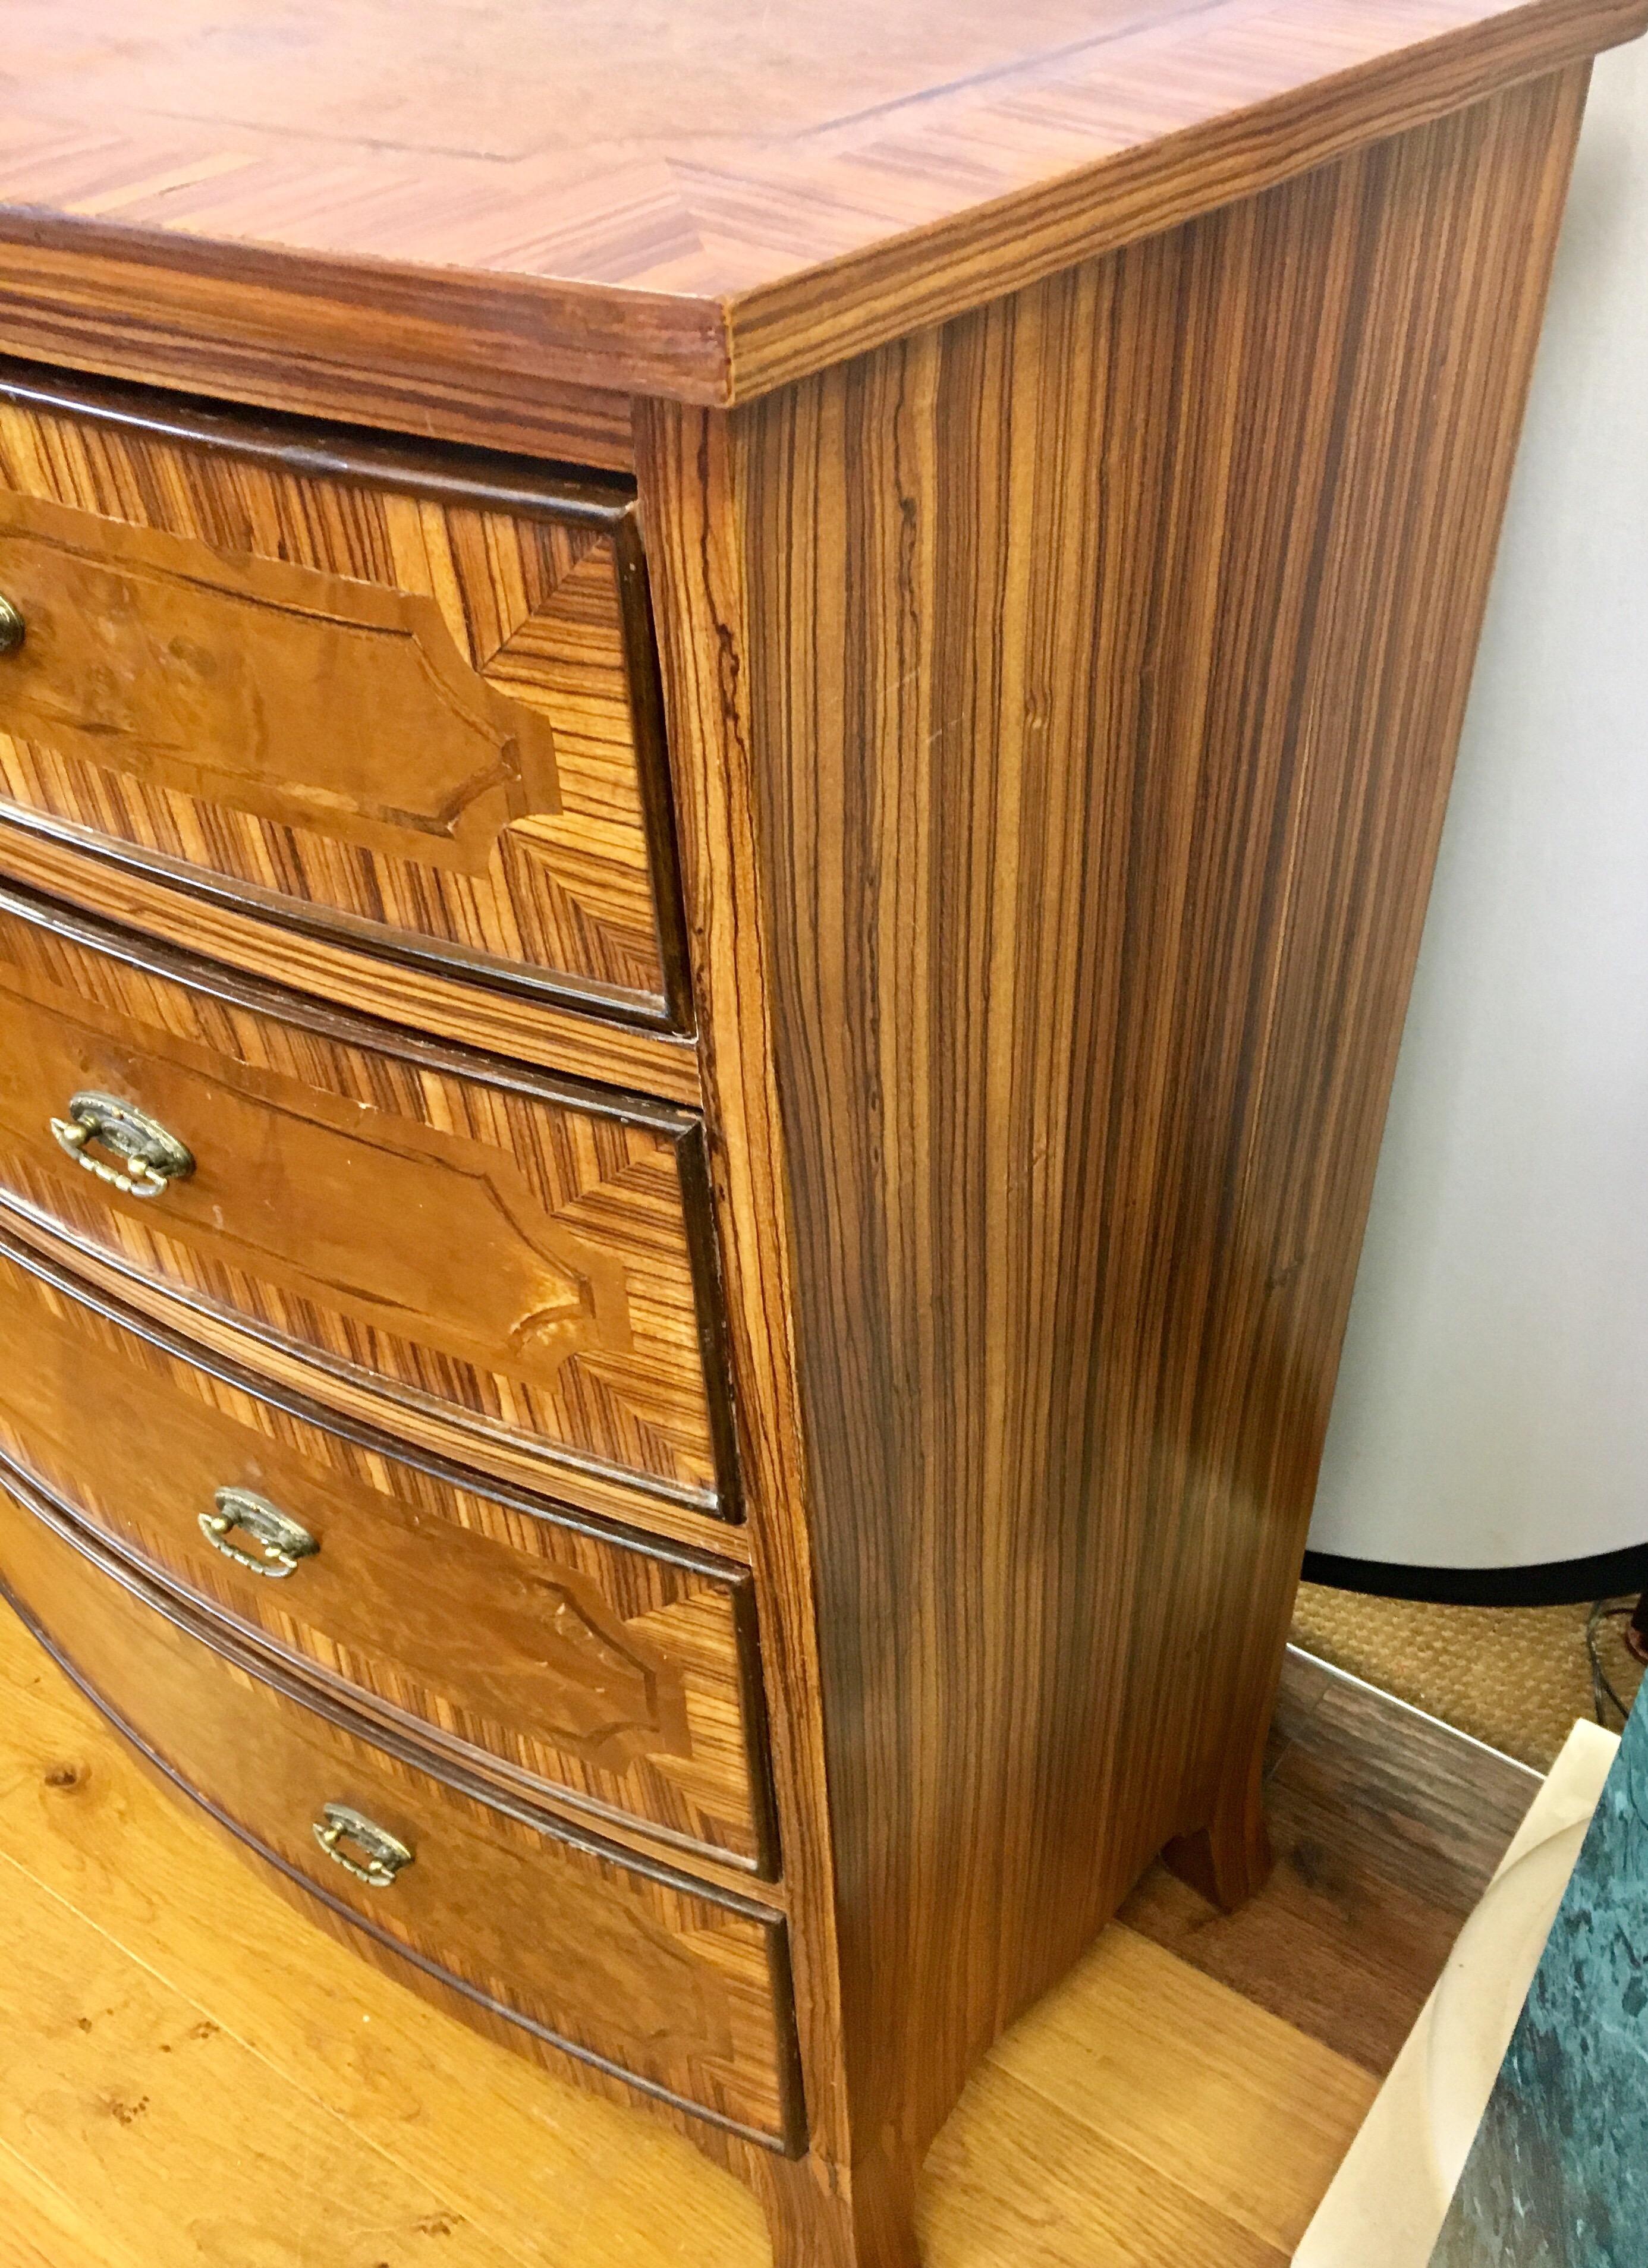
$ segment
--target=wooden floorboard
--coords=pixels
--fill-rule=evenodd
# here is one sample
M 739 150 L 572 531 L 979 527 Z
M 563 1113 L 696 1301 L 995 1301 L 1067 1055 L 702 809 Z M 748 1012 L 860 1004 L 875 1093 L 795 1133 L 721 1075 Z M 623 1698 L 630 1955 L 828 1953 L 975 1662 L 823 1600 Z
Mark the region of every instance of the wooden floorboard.
M 81 2268 L 143 2268 L 143 2264 L 119 2241 L 114 2230 L 90 2228 L 78 2208 L 55 2191 L 32 2166 L 0 2144 L 0 2258 L 7 2268 L 61 2268 L 71 2259 Z
M 157 1785 L 9 1616 L 0 1613 L 0 2258 L 11 2268 L 761 2268 L 769 2255 L 754 2205 L 739 2186 L 645 2117 L 590 2099 L 473 2035 L 302 1923 L 199 1816 Z M 1282 1859 L 1273 1886 L 1240 1917 L 1220 1918 L 1158 1870 L 1072 1976 L 997 2045 L 931 2154 L 921 2203 L 926 2261 L 942 2268 L 1283 2268 L 1370 2100 L 1398 2011 L 1416 2005 L 1534 1782 L 1329 1673 L 1291 1662 L 1270 1781 Z
M 1159 1865 L 1149 1873 L 1123 1911 L 1122 1920 L 1176 1955 L 1382 2079 L 1394 2059 L 1540 1784 L 1536 1774 L 1339 1673 L 1294 1653 L 1289 1657 L 1267 1783 L 1267 1811 L 1277 1865 L 1264 1894 L 1233 1916 L 1218 1915 Z
M 77 2259 L 108 2235 L 137 2262 L 160 2263 L 176 2256 L 241 2268 L 278 2232 L 277 2243 L 295 2261 L 401 2262 L 452 2268 L 508 2268 L 509 2256 L 430 2187 L 359 2143 L 346 2121 L 328 2112 L 217 2021 L 8 1859 L 0 1860 L 0 1910 L 7 1916 L 4 1999 L 29 2051 L 8 2061 L 8 2080 L 0 2094 L 0 2139 L 74 2228 Z

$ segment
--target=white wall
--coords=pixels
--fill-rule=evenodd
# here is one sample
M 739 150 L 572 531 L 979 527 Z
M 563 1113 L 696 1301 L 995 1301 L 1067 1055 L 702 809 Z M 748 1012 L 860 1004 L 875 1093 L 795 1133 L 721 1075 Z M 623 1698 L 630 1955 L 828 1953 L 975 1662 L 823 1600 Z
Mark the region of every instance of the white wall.
M 1313 1550 L 1413 1565 L 1481 1567 L 1566 1559 L 1648 1542 L 1648 46 L 1639 44 L 1599 61 L 1394 1094 L 1311 1535 Z

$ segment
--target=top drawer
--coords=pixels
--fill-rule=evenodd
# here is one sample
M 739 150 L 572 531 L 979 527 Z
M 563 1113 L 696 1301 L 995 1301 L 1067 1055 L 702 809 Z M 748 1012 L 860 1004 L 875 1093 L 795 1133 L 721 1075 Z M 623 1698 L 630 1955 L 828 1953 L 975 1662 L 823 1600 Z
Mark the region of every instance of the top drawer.
M 0 588 L 23 635 L 0 659 L 0 810 L 18 823 L 358 952 L 658 1027 L 681 1020 L 679 921 L 651 638 L 633 498 L 621 482 L 563 478 L 464 453 L 406 453 L 383 443 L 185 409 L 123 389 L 63 389 L 0 364 Z

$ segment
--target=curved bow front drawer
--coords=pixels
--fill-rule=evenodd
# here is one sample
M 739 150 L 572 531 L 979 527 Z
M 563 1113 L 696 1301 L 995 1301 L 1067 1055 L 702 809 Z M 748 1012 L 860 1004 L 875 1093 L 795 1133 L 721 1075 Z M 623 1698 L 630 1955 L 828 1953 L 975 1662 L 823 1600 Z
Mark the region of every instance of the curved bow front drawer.
M 679 913 L 651 630 L 633 498 L 622 483 L 564 478 L 497 460 L 183 409 L 128 389 L 0 373 L 0 590 L 15 637 L 0 653 L 0 797 L 18 825 L 58 831 L 99 855 L 368 954 L 662 1026 L 680 1020 Z
M 775 1869 L 762 1745 L 750 1701 L 759 1675 L 748 1573 L 721 1561 L 598 1528 L 552 1507 L 499 1494 L 428 1462 L 413 1465 L 379 1438 L 291 1401 L 278 1404 L 227 1365 L 207 1368 L 172 1336 L 91 1294 L 44 1259 L 0 1239 L 0 1454 L 59 1505 L 156 1577 L 333 1687 L 352 1706 L 378 1712 L 478 1771 L 552 1800 L 637 1823 L 668 1841 L 772 1874 Z
M 393 1410 L 396 1430 L 608 1508 L 625 1474 L 662 1502 L 711 1512 L 718 1504 L 711 1408 L 724 1406 L 697 1292 L 709 1270 L 700 1126 L 687 1113 L 549 1081 L 390 1034 L 0 892 L 0 1212 L 120 1274 L 126 1297 L 186 1303 L 193 1330 L 239 1341 L 257 1368 L 294 1376 L 343 1406 Z
M 552 1820 L 496 1807 L 365 1739 L 349 1716 L 310 1706 L 293 1690 L 254 1673 L 227 1642 L 64 1529 L 24 1486 L 21 1498 L 0 1485 L 0 1572 L 6 1592 L 98 1702 L 181 1785 L 277 1870 L 285 1884 L 323 1900 L 330 1916 L 392 1968 L 408 1961 L 485 2027 L 527 2050 L 567 2050 L 777 2148 L 798 2146 L 801 2126 L 783 1919 L 770 1910 L 559 1829 Z

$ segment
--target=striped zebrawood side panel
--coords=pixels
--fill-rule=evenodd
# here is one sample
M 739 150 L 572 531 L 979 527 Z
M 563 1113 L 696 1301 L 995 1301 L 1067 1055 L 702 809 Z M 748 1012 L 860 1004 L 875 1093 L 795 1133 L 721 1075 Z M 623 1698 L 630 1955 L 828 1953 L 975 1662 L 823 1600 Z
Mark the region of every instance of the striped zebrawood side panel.
M 677 1504 L 713 1511 L 718 1489 L 688 1202 L 696 1122 L 661 1107 L 585 1101 L 477 1057 L 460 1058 L 161 954 L 18 897 L 0 898 L 0 1204 L 125 1270 L 139 1300 L 170 1293 L 310 1363 L 320 1396 L 351 1384 L 443 1429 L 456 1454 L 495 1457 L 500 1445 L 537 1458 L 542 1472 L 634 1474 Z M 195 1171 L 153 1200 L 122 1195 L 65 1158 L 48 1128 L 77 1091 L 106 1092 L 158 1117 L 195 1152 Z
M 400 490 L 386 449 L 359 480 L 306 468 L 300 428 L 239 453 L 226 420 L 214 419 L 208 446 L 155 398 L 111 391 L 99 416 L 49 407 L 17 372 L 0 374 L 0 585 L 36 630 L 0 676 L 0 806 L 67 824 L 184 884 L 202 882 L 346 946 L 403 959 L 418 948 L 435 973 L 559 985 L 596 1008 L 665 1021 L 673 989 L 665 942 L 674 887 L 658 803 L 642 768 L 658 764 L 644 590 L 630 506 L 622 489 L 569 488 L 567 506 L 522 512 L 488 503 L 483 480 L 458 499 L 430 492 L 430 465 L 407 456 Z M 504 806 L 482 775 L 481 828 L 460 848 L 402 814 L 413 749 L 445 727 L 469 733 L 456 759 L 483 768 L 490 747 L 462 709 L 492 702 L 486 729 L 539 747 Z M 386 602 L 407 615 L 401 638 L 452 640 L 445 684 L 420 645 L 397 700 L 366 703 L 398 651 L 379 619 L 333 659 L 324 628 L 357 605 L 380 617 Z M 339 762 L 320 735 L 342 735 L 357 802 L 320 810 L 326 777 Z M 302 681 L 328 666 L 336 673 L 328 717 Z M 294 774 L 320 783 L 300 803 L 289 792 Z M 69 624 L 70 613 L 103 616 L 99 631 Z M 138 625 L 117 647 L 115 617 Z M 232 690 L 243 669 L 255 690 Z M 97 903 L 94 871 L 81 895 Z
M 378 1706 L 468 1765 L 603 1815 L 658 1829 L 672 1843 L 769 1868 L 760 1741 L 746 1698 L 757 1676 L 747 1575 L 694 1554 L 646 1547 L 527 1499 L 489 1491 L 427 1462 L 411 1463 L 380 1437 L 327 1423 L 320 1410 L 272 1401 L 249 1376 L 202 1363 L 185 1342 L 91 1295 L 50 1263 L 0 1239 L 0 1454 L 158 1578 L 332 1681 L 356 1706 Z M 222 1487 L 253 1490 L 306 1528 L 320 1547 L 286 1578 L 269 1580 L 213 1548 L 198 1526 Z
M 767 1233 L 786 1269 L 800 1437 L 787 1378 L 747 1358 L 739 1372 L 753 1521 L 805 1530 L 814 1589 L 840 2016 L 828 2073 L 845 2095 L 858 2258 L 911 2262 L 914 2167 L 986 2043 L 1066 1967 L 1161 1847 L 1228 1904 L 1263 1878 L 1260 1771 L 1404 1009 L 1585 87 L 1585 67 L 1533 83 L 728 413 L 658 409 L 642 454 L 642 492 L 672 531 L 660 569 L 673 726 L 695 791 L 682 803 L 693 933 L 717 940 L 706 1104 L 740 1127 L 749 1165 L 723 1191 L 738 1345 L 770 1326 L 770 1272 L 746 1258 L 750 1207 L 775 1168 L 784 1189 Z M 703 784 L 724 773 L 745 798 L 729 826 Z

